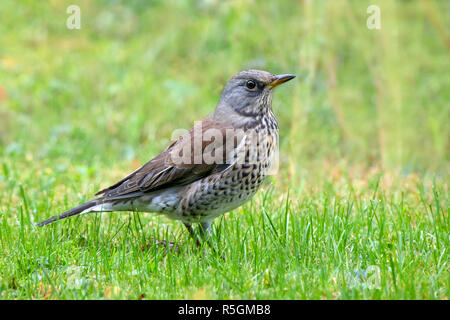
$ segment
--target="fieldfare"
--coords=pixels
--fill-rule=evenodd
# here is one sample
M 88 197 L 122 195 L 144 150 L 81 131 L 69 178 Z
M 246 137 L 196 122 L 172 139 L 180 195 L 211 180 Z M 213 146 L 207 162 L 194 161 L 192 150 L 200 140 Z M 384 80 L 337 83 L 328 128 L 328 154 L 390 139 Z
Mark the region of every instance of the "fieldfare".
M 95 199 L 37 224 L 41 226 L 76 215 L 90 212 L 131 211 L 154 212 L 183 222 L 193 237 L 192 223 L 200 223 L 200 236 L 206 240 L 210 233 L 210 227 L 213 219 L 240 206 L 251 198 L 257 191 L 270 171 L 278 151 L 278 124 L 271 108 L 273 88 L 296 77 L 289 74 L 275 75 L 265 71 L 255 70 L 247 70 L 239 73 L 232 77 L 225 87 L 215 110 L 201 122 L 197 122 L 191 130 L 182 135 L 157 156 L 115 184 L 98 192 Z

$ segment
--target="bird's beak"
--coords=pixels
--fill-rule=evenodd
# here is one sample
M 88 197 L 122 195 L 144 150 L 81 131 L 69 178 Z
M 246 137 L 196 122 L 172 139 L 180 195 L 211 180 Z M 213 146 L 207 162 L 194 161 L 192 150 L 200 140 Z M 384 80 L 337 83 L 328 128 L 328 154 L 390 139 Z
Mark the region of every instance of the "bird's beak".
M 282 75 L 277 75 L 275 79 L 275 80 L 267 85 L 273 88 L 296 77 L 295 75 L 289 74 L 284 74 Z

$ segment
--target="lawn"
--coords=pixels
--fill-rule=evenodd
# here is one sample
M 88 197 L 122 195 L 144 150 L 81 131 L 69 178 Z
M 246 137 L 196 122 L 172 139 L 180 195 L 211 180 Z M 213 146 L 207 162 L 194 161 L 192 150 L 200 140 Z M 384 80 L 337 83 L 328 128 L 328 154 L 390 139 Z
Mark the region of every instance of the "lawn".
M 81 10 L 81 29 L 68 29 L 66 8 L 75 1 L 1 1 L 0 12 L 0 299 L 449 299 L 449 203 L 448 199 L 450 116 L 450 3 L 446 1 L 138 1 L 76 1 Z M 275 91 L 273 106 L 280 128 L 280 166 L 251 202 L 214 220 L 211 240 L 218 251 L 196 247 L 182 224 L 150 213 L 128 212 L 85 214 L 38 229 L 34 224 L 91 199 L 96 191 L 111 184 L 151 159 L 167 146 L 175 129 L 189 128 L 212 111 L 228 78 L 248 67 L 298 76 Z M 372 4 L 380 6 L 381 29 L 367 29 L 367 7 Z M 175 252 L 153 244 L 152 238 L 177 242 L 180 250 Z

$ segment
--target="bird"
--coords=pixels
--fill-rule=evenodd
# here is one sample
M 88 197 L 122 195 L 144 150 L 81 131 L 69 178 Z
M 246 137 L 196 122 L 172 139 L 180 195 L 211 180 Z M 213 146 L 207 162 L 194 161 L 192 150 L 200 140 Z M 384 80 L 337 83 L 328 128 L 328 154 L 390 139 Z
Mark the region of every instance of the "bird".
M 277 159 L 279 133 L 277 120 L 272 109 L 273 89 L 296 77 L 291 74 L 276 75 L 266 71 L 249 69 L 239 72 L 228 81 L 222 92 L 218 103 L 214 111 L 201 121 L 195 123 L 191 129 L 179 137 L 154 158 L 116 183 L 96 193 L 96 198 L 37 224 L 39 227 L 77 215 L 92 212 L 130 211 L 151 212 L 182 222 L 199 245 L 210 237 L 212 221 L 219 216 L 241 206 L 255 195 L 272 169 Z M 199 225 L 196 232 L 194 225 Z

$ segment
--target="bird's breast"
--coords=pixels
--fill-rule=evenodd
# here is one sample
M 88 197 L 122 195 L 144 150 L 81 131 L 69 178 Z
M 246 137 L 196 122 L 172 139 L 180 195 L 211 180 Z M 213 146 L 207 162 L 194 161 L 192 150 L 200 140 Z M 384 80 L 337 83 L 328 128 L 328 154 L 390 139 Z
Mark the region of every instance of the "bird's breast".
M 266 176 L 273 173 L 273 164 L 276 163 L 278 152 L 278 127 L 275 120 L 269 119 L 260 119 L 257 124 L 245 130 L 246 139 L 244 144 L 239 151 L 243 156 L 237 158 L 235 162 L 228 169 L 211 175 L 192 184 L 178 208 L 180 219 L 191 222 L 196 222 L 208 220 L 238 207 L 250 199 L 257 191 L 263 183 Z

